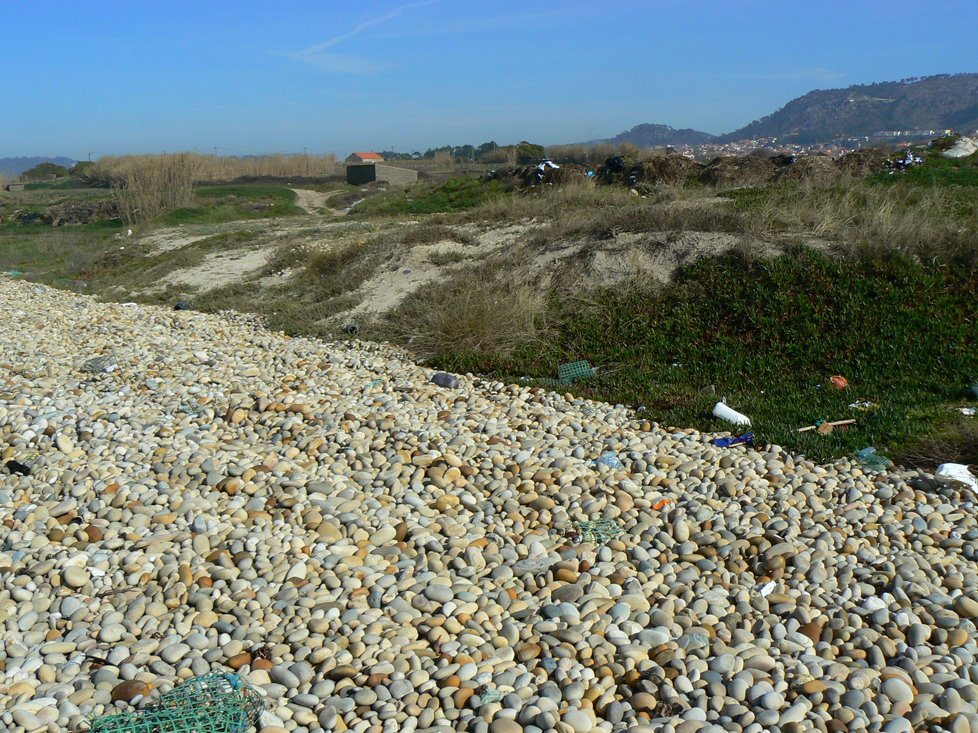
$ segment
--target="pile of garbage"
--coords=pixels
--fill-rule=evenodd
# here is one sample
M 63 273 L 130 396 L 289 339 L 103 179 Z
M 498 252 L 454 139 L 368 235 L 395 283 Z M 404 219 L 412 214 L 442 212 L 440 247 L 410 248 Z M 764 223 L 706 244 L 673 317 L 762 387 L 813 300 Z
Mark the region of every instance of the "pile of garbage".
M 978 138 L 961 135 L 952 134 L 938 138 L 930 142 L 927 149 L 931 152 L 939 154 L 943 157 L 950 159 L 957 159 L 966 158 L 971 156 L 978 152 Z
M 699 181 L 708 185 L 728 187 L 733 186 L 744 186 L 761 185 L 771 180 L 775 174 L 775 164 L 769 159 L 749 155 L 747 156 L 722 156 L 712 159 L 699 175 Z
M 809 181 L 822 185 L 831 183 L 840 179 L 842 175 L 840 168 L 832 158 L 825 156 L 818 156 L 814 155 L 796 158 L 792 156 L 783 156 L 792 158 L 789 164 L 779 167 L 775 174 L 774 181 L 796 182 Z
M 23 224 L 43 223 L 55 227 L 74 224 L 86 224 L 104 221 L 121 221 L 121 215 L 117 203 L 113 200 L 103 200 L 101 201 L 70 201 L 59 204 L 42 211 L 19 212 L 13 216 L 17 222 Z
M 519 166 L 492 170 L 482 178 L 487 181 L 498 181 L 514 188 L 527 189 L 543 186 L 560 186 L 572 181 L 582 181 L 589 177 L 587 167 L 577 164 L 557 164 L 548 159 L 533 165 Z

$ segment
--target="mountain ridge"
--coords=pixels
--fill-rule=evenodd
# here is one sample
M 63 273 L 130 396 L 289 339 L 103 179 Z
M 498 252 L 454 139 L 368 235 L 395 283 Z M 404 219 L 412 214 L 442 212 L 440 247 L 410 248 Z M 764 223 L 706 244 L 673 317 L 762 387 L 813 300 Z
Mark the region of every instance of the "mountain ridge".
M 966 134 L 978 130 L 978 73 L 963 73 L 934 75 L 832 89 L 816 89 L 791 100 L 779 109 L 734 131 L 716 136 L 691 128 L 677 129 L 665 124 L 642 123 L 611 138 L 593 140 L 584 144 L 632 142 L 642 148 L 675 145 L 697 145 L 712 142 L 722 143 L 759 138 L 788 138 L 797 144 L 826 143 L 841 138 L 869 137 L 881 131 L 912 130 L 953 130 Z

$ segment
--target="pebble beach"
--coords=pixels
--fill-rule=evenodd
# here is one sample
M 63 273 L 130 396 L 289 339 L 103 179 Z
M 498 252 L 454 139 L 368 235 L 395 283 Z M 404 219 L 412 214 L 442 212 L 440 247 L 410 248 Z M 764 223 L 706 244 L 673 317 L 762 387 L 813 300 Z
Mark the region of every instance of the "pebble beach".
M 353 340 L 331 343 L 273 333 L 245 314 L 214 314 L 110 303 L 0 276 L 0 729 L 14 733 L 85 731 L 92 717 L 145 706 L 183 680 L 213 672 L 235 672 L 256 687 L 266 703 L 257 728 L 264 733 L 386 733 L 422 731 L 493 733 L 743 733 L 978 731 L 978 531 L 974 493 L 958 484 L 900 468 L 872 474 L 847 458 L 825 466 L 772 445 L 714 447 L 711 434 L 662 426 L 630 409 L 465 374 L 454 389 L 431 383 L 434 372 L 393 347 Z M 621 466 L 596 461 L 610 451 Z

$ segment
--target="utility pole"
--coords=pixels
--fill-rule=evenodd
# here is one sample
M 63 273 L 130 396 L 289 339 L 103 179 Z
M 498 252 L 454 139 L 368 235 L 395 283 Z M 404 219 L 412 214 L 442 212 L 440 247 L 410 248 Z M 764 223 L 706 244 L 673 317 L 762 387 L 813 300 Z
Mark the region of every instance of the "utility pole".
M 90 150 L 88 153 L 88 162 L 92 162 L 91 161 L 92 152 Z

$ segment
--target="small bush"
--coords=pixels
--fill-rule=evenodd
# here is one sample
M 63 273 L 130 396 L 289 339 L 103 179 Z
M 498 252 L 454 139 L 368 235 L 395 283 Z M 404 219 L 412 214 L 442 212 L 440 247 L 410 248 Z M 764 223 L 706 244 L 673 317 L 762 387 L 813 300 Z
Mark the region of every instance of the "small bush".
M 455 229 L 444 225 L 425 222 L 409 229 L 401 238 L 401 243 L 414 245 L 421 244 L 432 244 L 445 241 L 457 242 L 463 244 L 475 244 L 475 239 L 471 236 Z
M 389 330 L 396 341 L 406 345 L 423 357 L 445 356 L 462 361 L 481 361 L 507 357 L 519 348 L 541 342 L 547 330 L 547 292 L 537 284 L 501 268 L 497 262 L 466 270 L 443 282 L 433 283 L 420 289 L 406 299 L 395 313 L 388 317 Z

